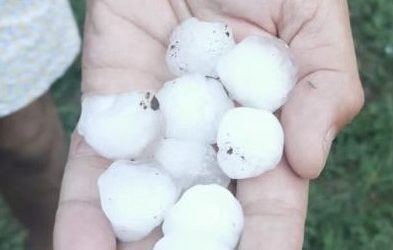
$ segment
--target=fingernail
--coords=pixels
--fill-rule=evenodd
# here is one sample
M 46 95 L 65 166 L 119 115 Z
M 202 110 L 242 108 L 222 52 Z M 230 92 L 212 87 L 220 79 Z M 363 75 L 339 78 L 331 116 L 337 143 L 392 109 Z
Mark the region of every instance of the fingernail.
M 336 129 L 334 128 L 330 128 L 323 139 L 322 146 L 323 151 L 324 155 L 324 160 L 323 164 L 325 165 L 327 161 L 330 151 L 332 143 L 336 136 Z

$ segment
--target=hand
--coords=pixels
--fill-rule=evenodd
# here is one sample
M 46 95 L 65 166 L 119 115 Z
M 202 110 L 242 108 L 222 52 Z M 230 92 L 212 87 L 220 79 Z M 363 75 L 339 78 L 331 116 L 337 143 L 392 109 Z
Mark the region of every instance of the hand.
M 269 249 L 292 250 L 301 249 L 306 213 L 309 180 L 319 175 L 326 161 L 331 143 L 338 131 L 358 113 L 363 103 L 363 91 L 359 80 L 349 21 L 347 3 L 343 0 L 317 0 L 313 1 L 299 0 L 288 1 L 250 0 L 245 1 L 225 0 L 193 0 L 185 1 L 136 0 L 132 1 L 90 0 L 86 22 L 82 88 L 84 93 L 116 93 L 129 90 L 158 89 L 162 83 L 171 78 L 164 62 L 164 56 L 170 31 L 183 19 L 192 16 L 205 20 L 223 21 L 232 26 L 236 39 L 240 40 L 250 34 L 271 34 L 279 37 L 289 44 L 299 69 L 299 81 L 279 115 L 286 135 L 285 156 L 276 169 L 256 178 L 238 181 L 237 196 L 243 206 L 246 218 L 244 233 L 240 243 L 240 250 Z M 55 232 L 55 250 L 104 250 L 127 249 L 148 250 L 160 236 L 158 230 L 145 240 L 137 243 L 116 245 L 115 237 L 108 222 L 100 208 L 96 184 L 97 177 L 102 173 L 109 162 L 95 154 L 78 136 L 74 135 L 64 179 Z

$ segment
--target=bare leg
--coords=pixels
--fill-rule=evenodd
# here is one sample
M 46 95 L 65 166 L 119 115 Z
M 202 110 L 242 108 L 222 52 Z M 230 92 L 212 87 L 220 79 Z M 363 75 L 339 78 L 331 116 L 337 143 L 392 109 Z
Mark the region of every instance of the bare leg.
M 1 191 L 17 217 L 29 229 L 29 236 L 28 249 L 35 250 L 52 250 L 52 233 L 55 214 L 57 207 L 58 197 L 66 156 L 63 130 L 58 118 L 55 107 L 49 94 L 48 93 L 27 107 L 16 113 L 0 119 L 0 185 Z

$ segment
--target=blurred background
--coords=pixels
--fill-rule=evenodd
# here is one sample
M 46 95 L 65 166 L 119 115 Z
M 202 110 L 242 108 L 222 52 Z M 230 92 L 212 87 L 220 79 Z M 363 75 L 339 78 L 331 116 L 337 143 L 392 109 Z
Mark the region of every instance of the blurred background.
M 327 166 L 320 178 L 312 183 L 310 188 L 309 211 L 306 228 L 304 250 L 344 250 L 348 249 L 367 250 L 389 250 L 393 248 L 393 0 L 370 0 L 364 1 L 350 0 L 351 17 L 359 64 L 360 73 L 363 81 L 366 95 L 366 105 L 361 113 L 339 136 L 335 141 Z M 79 115 L 81 66 L 80 56 L 65 75 L 53 86 L 51 91 L 55 99 L 66 131 L 69 136 L 77 121 Z M 16 220 L 3 200 L 0 193 L 0 250 L 24 250 L 24 244 L 27 233 Z M 83 0 L 70 0 L 81 32 L 82 30 L 85 7 Z

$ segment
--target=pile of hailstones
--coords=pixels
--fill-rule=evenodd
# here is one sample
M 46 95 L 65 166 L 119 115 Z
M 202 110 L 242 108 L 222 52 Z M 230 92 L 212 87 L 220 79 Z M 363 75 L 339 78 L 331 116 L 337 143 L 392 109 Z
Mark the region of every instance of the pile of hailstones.
M 121 241 L 130 242 L 141 240 L 162 223 L 164 237 L 154 246 L 154 250 L 182 250 L 186 249 L 231 250 L 236 248 L 243 228 L 243 215 L 241 205 L 227 188 L 231 179 L 243 179 L 257 176 L 275 167 L 282 157 L 284 140 L 282 127 L 273 113 L 283 105 L 296 80 L 296 69 L 290 55 L 288 47 L 284 42 L 274 37 L 248 36 L 236 45 L 231 29 L 223 23 L 205 22 L 192 18 L 180 24 L 171 35 L 166 57 L 168 67 L 178 78 L 165 83 L 159 91 L 135 92 L 114 95 L 85 97 L 82 104 L 82 113 L 78 128 L 88 144 L 101 155 L 114 161 L 98 180 L 98 186 L 102 208 L 113 227 L 115 234 Z

